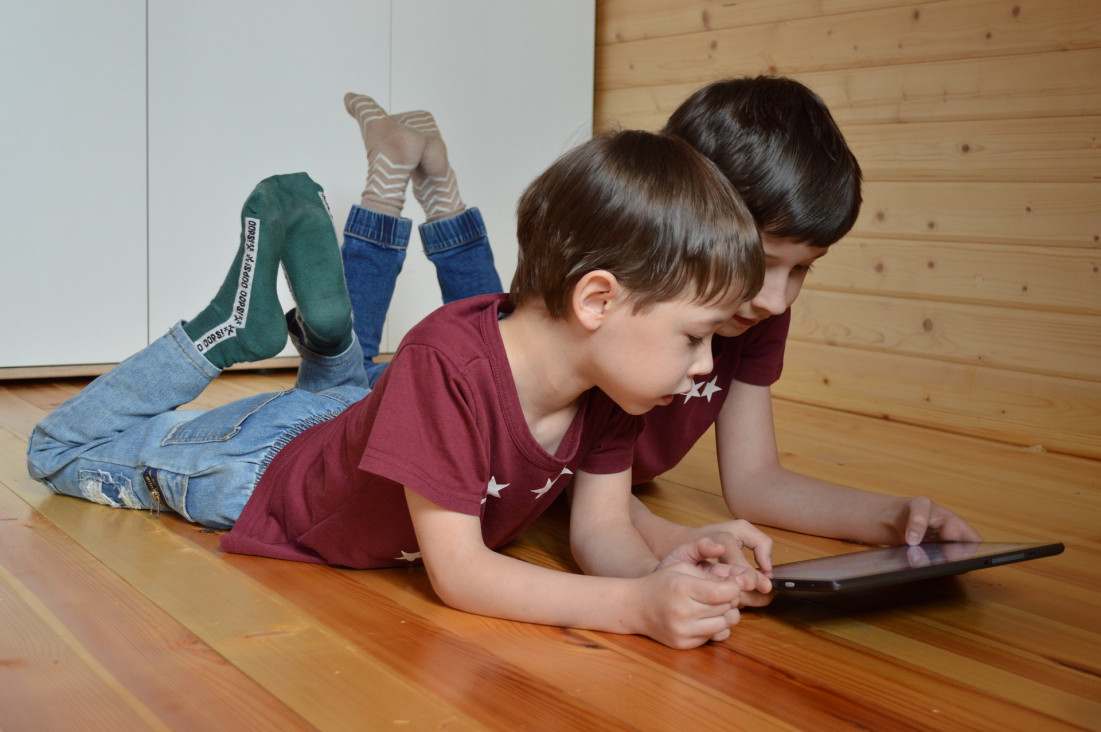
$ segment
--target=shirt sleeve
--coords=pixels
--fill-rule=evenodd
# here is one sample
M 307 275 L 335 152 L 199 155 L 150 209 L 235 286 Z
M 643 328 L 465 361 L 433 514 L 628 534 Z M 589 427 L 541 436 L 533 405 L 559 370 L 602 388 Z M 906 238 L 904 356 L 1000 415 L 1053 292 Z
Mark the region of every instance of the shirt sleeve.
M 741 358 L 734 376 L 734 380 L 756 386 L 770 386 L 780 378 L 782 371 L 786 342 L 789 330 L 791 313 L 790 308 L 781 315 L 770 318 L 751 329 L 743 336 L 746 340 L 741 351 Z
M 641 417 L 628 415 L 601 392 L 594 390 L 594 400 L 599 402 L 594 408 L 603 412 L 601 421 L 603 428 L 579 466 L 581 470 L 594 474 L 611 474 L 630 469 L 633 463 L 635 442 L 641 432 L 644 423 Z
M 484 437 L 485 424 L 475 395 L 462 369 L 448 362 L 445 356 L 431 346 L 411 345 L 401 349 L 387 370 L 378 413 L 358 467 L 403 485 L 443 508 L 471 515 L 480 515 L 489 459 Z

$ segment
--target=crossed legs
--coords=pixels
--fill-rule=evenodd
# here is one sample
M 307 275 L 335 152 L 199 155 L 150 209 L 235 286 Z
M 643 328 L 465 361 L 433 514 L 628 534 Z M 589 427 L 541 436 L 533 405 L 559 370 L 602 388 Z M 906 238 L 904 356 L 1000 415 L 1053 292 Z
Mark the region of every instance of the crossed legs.
M 424 110 L 388 115 L 371 97 L 350 93 L 345 96 L 345 108 L 358 123 L 367 153 L 368 173 L 361 204 L 352 208 L 345 228 L 342 255 L 354 316 L 354 326 L 372 385 L 386 365 L 372 363 L 378 354 L 382 329 L 411 236 L 412 221 L 401 217 L 407 187 L 412 183 L 414 195 L 426 214 L 426 222 L 418 228 L 426 255 L 435 266 L 443 303 L 477 295 L 500 292 L 502 288 L 494 263 L 485 225 L 478 208 L 467 208 L 460 195 L 457 180 L 434 117 Z

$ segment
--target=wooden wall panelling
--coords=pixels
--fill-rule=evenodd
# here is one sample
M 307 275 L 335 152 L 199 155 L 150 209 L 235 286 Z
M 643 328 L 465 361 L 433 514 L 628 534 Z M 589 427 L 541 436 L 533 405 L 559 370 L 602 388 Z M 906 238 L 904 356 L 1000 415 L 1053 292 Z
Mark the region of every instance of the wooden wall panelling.
M 1101 174 L 1101 116 L 1077 116 L 1060 118 L 1016 118 L 898 124 L 849 124 L 843 129 L 846 139 L 861 165 L 866 180 L 1009 181 L 1096 182 Z
M 802 18 L 815 18 L 861 11 L 895 7 L 907 7 L 940 0 L 741 0 L 737 3 L 712 0 L 695 0 L 680 2 L 665 0 L 604 0 L 597 5 L 597 43 L 610 43 L 686 34 L 772 22 L 785 21 Z
M 822 95 L 838 122 L 962 120 L 1085 115 L 1101 113 L 1101 48 L 1095 43 L 1093 47 L 987 58 L 948 59 L 929 63 L 842 70 L 822 73 L 796 73 L 798 77 Z
M 970 120 L 1101 114 L 1101 47 L 1010 56 L 843 69 L 821 72 L 783 71 L 803 82 L 820 94 L 843 129 L 850 123 Z M 596 119 L 605 126 L 612 121 L 628 128 L 659 129 L 674 109 L 704 81 L 684 82 L 601 90 L 596 99 Z M 759 63 L 746 66 L 734 65 L 717 69 L 715 78 L 769 73 L 768 65 Z
M 939 242 L 850 236 L 817 263 L 806 285 L 807 289 L 845 291 L 868 294 L 889 293 L 898 297 L 945 300 L 1067 312 L 1101 314 L 1101 249 L 1009 245 L 965 242 Z
M 1101 359 L 1083 358 L 1084 354 L 1101 354 L 1101 329 L 1097 328 L 1098 317 L 1092 314 L 1054 313 L 1024 309 L 822 291 L 806 290 L 792 309 L 791 337 L 801 340 L 1025 371 L 1041 375 L 1101 380 Z
M 763 68 L 781 75 L 859 67 L 1048 52 L 1096 46 L 1099 33 L 1096 0 L 1063 0 L 1059 3 L 1010 0 L 951 0 L 914 7 L 902 7 L 817 18 L 803 19 L 600 46 L 595 84 L 598 90 L 650 85 L 693 82 L 703 83 L 729 74 L 729 70 Z
M 1054 3 L 983 0 L 736 3 L 607 0 L 598 4 L 596 125 L 657 129 L 681 101 L 699 86 L 719 78 L 763 73 L 794 76 L 816 90 L 830 107 L 863 167 L 865 204 L 853 232 L 819 263 L 796 307 L 785 375 L 775 389 L 777 395 L 835 408 L 1089 455 L 1101 453 L 1101 205 L 1101 145 L 1101 5 L 1087 0 Z
M 954 182 L 867 181 L 863 187 L 864 203 L 852 234 L 871 236 L 875 235 L 943 241 L 966 241 L 1090 247 L 1101 247 L 1101 211 L 1097 208 L 1101 197 L 1101 183 Z
M 898 421 L 1025 446 L 1037 445 L 1046 450 L 1101 459 L 1101 442 L 1097 427 L 1101 420 L 1101 383 L 1089 380 L 1035 375 L 1030 373 L 889 353 L 858 350 L 795 340 L 788 343 L 784 374 L 772 391 L 781 398 L 863 414 L 878 415 Z
M 809 475 L 813 465 L 822 478 L 869 490 L 890 492 L 897 495 L 938 494 L 945 505 L 958 506 L 965 516 L 981 516 L 989 539 L 1045 535 L 1062 536 L 1091 551 L 1101 551 L 1101 540 L 1094 517 L 1101 511 L 1101 493 L 1097 489 L 1096 462 L 1065 455 L 1052 455 L 1042 450 L 977 439 L 947 438 L 928 429 L 879 421 L 849 420 L 838 433 L 837 412 L 779 400 L 775 407 L 782 460 L 787 467 Z M 1066 510 L 1068 502 L 1080 510 Z M 1071 495 L 1066 490 L 1067 486 L 1075 486 Z

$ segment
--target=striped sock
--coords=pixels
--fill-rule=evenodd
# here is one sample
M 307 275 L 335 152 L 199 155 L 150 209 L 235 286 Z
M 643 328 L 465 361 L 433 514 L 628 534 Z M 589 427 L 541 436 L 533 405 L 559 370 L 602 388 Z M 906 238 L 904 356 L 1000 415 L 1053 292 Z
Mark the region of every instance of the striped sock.
M 456 176 L 447 156 L 446 147 L 433 117 L 428 111 L 418 110 L 394 115 L 392 119 L 398 124 L 419 131 L 426 140 L 419 164 L 412 174 L 414 195 L 424 210 L 428 223 L 460 213 L 466 209 L 460 195 Z
M 400 218 L 405 199 L 405 193 L 410 177 L 420 160 L 425 147 L 425 138 L 415 130 L 395 123 L 373 99 L 364 95 L 349 93 L 344 98 L 346 110 L 358 122 L 367 154 L 368 172 L 365 188 L 360 202 L 363 208 Z

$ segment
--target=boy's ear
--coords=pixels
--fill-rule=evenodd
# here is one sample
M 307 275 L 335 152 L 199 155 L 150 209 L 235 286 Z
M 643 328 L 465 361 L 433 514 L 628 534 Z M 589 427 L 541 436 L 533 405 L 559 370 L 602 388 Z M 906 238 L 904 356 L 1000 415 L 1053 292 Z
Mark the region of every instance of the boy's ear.
M 604 321 L 610 305 L 622 296 L 624 290 L 614 275 L 605 270 L 594 270 L 584 275 L 574 287 L 571 303 L 573 314 L 579 323 L 588 330 L 595 331 Z

